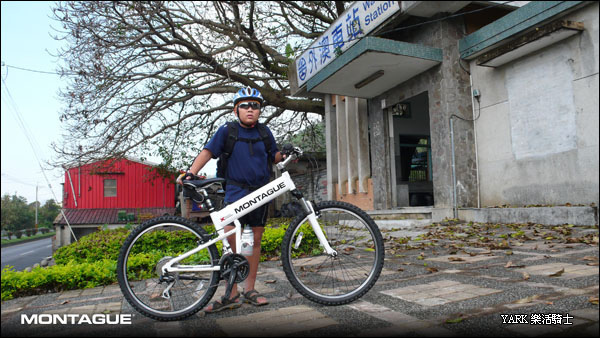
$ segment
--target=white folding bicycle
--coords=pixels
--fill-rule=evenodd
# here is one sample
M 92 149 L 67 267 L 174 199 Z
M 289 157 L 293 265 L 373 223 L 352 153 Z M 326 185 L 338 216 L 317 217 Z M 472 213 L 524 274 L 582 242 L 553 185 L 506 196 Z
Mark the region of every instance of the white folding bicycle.
M 221 279 L 227 280 L 226 296 L 230 293 L 233 283 L 239 283 L 247 278 L 249 271 L 248 260 L 240 254 L 242 226 L 238 219 L 288 191 L 298 199 L 304 210 L 289 225 L 282 240 L 281 259 L 286 276 L 294 288 L 302 295 L 315 302 L 326 305 L 342 305 L 362 297 L 375 284 L 382 270 L 384 261 L 384 246 L 382 236 L 376 224 L 365 212 L 352 204 L 336 201 L 325 201 L 314 205 L 304 198 L 285 169 L 286 165 L 303 153 L 299 148 L 287 148 L 287 159 L 276 165 L 283 174 L 278 178 L 230 205 L 209 214 L 217 233 L 209 234 L 198 224 L 188 219 L 174 216 L 163 216 L 147 221 L 133 230 L 122 246 L 117 265 L 117 278 L 125 298 L 141 314 L 157 320 L 179 320 L 192 315 L 200 310 L 211 300 Z M 212 184 L 220 186 L 223 179 L 212 179 L 201 181 L 184 181 L 184 185 L 194 183 L 197 191 L 207 197 L 208 206 L 212 204 L 206 192 Z M 237 244 L 234 253 L 226 238 L 234 234 Z M 233 222 L 236 227 L 225 233 L 224 226 Z M 221 256 L 216 245 L 221 240 L 223 244 Z

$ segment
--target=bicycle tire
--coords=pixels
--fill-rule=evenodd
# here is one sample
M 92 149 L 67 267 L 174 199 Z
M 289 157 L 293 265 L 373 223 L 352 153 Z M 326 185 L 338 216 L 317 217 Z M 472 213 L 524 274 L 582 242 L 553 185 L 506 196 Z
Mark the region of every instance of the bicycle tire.
M 152 319 L 163 321 L 170 321 L 179 320 L 190 316 L 201 310 L 208 303 L 215 293 L 220 277 L 219 271 L 203 272 L 177 273 L 167 276 L 175 281 L 169 291 L 170 298 L 162 298 L 162 293 L 169 283 L 161 282 L 157 271 L 160 271 L 160 264 L 169 260 L 168 257 L 174 257 L 192 249 L 208 241 L 209 237 L 204 229 L 197 224 L 185 218 L 174 216 L 162 216 L 145 222 L 133 230 L 125 241 L 120 251 L 117 264 L 117 278 L 124 297 L 133 308 L 140 313 Z M 200 264 L 218 266 L 220 257 L 217 247 L 213 244 L 180 263 L 185 264 Z M 178 304 L 190 301 L 190 304 L 183 304 L 181 309 L 175 308 Z
M 310 300 L 323 305 L 343 305 L 359 299 L 371 289 L 379 277 L 384 264 L 384 245 L 382 236 L 376 224 L 364 211 L 349 203 L 336 201 L 326 201 L 318 203 L 314 208 L 318 219 L 331 247 L 338 252 L 337 258 L 327 255 L 312 232 L 312 228 L 308 222 L 308 215 L 304 214 L 295 218 L 286 231 L 282 244 L 282 258 L 283 268 L 288 279 L 294 288 L 301 294 Z M 352 231 L 346 235 L 346 230 Z M 364 268 L 361 263 L 366 263 Z

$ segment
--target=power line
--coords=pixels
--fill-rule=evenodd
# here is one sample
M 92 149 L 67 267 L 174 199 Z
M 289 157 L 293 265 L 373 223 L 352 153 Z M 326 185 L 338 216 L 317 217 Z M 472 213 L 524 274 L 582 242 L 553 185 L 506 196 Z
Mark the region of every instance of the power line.
M 515 1 L 506 1 L 506 2 L 494 4 L 489 6 L 465 12 L 453 14 L 448 16 L 415 24 L 397 28 L 377 33 L 378 36 L 400 31 L 414 28 L 420 26 L 443 21 L 449 19 L 469 14 L 471 14 L 508 4 Z M 12 68 L 20 70 L 44 74 L 57 75 L 64 76 L 62 75 L 75 76 L 80 75 L 80 73 L 74 72 L 66 72 L 62 73 L 32 69 L 3 64 L 5 63 L 3 61 L 2 65 L 8 68 Z M 351 39 L 339 41 L 332 43 L 319 45 L 314 47 L 307 47 L 299 54 L 301 55 L 311 49 L 319 49 L 324 47 L 335 46 L 344 43 L 355 41 L 356 37 Z M 268 60 L 268 57 L 285 56 L 287 57 L 288 53 L 280 53 L 267 56 L 259 57 L 259 59 Z M 259 39 L 249 39 L 252 41 L 257 42 L 261 42 Z M 363 39 L 362 37 L 357 40 Z M 311 44 L 315 41 L 309 43 Z
M 16 183 L 25 185 L 30 186 L 36 186 L 36 185 L 29 183 L 24 182 L 19 179 L 7 174 L 3 173 L 2 172 L 2 176 L 7 178 L 9 179 L 8 181 L 3 179 L 2 182 L 7 183 Z
M 9 65 L 4 65 L 8 68 L 12 68 L 20 70 L 32 72 L 45 74 L 60 75 L 64 75 L 56 72 L 43 71 L 25 68 Z M 74 74 L 76 73 L 71 73 Z
M 9 98 L 10 104 L 7 103 L 4 96 L 2 96 L 2 100 L 4 100 L 11 109 L 11 110 L 16 117 L 23 130 L 24 133 L 32 149 L 37 162 L 39 166 L 42 171 L 42 173 L 55 201 L 59 201 L 58 200 L 55 193 L 43 167 L 41 164 L 40 158 L 36 149 L 36 144 L 39 149 L 39 146 L 33 136 L 29 131 L 24 121 L 21 116 L 20 112 L 16 103 L 12 96 L 6 83 L 4 78 L 2 78 L 3 88 L 7 93 Z M 63 209 L 61 207 L 61 213 L 67 224 L 67 225 L 76 241 L 77 241 L 77 237 L 75 235 L 65 214 Z

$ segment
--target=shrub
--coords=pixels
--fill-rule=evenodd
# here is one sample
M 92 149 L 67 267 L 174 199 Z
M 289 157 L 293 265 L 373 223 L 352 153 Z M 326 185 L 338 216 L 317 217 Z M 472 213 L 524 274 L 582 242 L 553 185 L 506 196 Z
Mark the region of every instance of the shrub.
M 116 283 L 116 268 L 119 251 L 130 231 L 123 228 L 110 230 L 104 230 L 82 237 L 79 241 L 58 249 L 54 255 L 56 265 L 46 268 L 34 268 L 31 272 L 15 271 L 13 267 L 9 267 L 2 270 L 2 300 L 48 292 L 55 292 L 74 289 L 89 288 Z M 157 232 L 149 236 L 132 251 L 133 255 L 129 259 L 129 267 L 132 274 L 131 278 L 147 278 L 154 276 L 155 263 L 165 255 L 160 249 L 165 248 L 172 252 L 183 252 L 188 246 L 184 244 L 191 242 L 186 238 L 193 235 L 175 232 Z M 262 250 L 261 261 L 279 257 L 281 244 L 285 232 L 289 225 L 290 219 L 271 219 L 265 228 L 262 241 Z M 304 234 L 300 252 L 310 252 L 318 248 L 318 240 L 309 225 L 304 225 L 301 229 Z M 221 242 L 217 242 L 217 249 L 221 251 Z M 194 255 L 189 259 L 203 259 Z
M 119 229 L 99 231 L 86 236 L 82 237 L 76 242 L 64 247 L 59 248 L 54 255 L 54 259 L 57 265 L 64 265 L 71 261 L 78 263 L 94 262 L 106 259 L 111 260 L 116 262 L 121 247 L 129 233 L 127 229 L 119 228 Z
M 50 291 L 55 292 L 74 289 L 91 288 L 103 285 L 108 285 L 112 283 L 116 280 L 116 262 L 105 260 L 92 263 L 79 264 L 72 262 L 65 265 L 57 265 L 46 268 L 36 267 L 31 272 L 17 271 L 11 266 L 4 268 L 1 275 L 1 297 L 2 301 L 18 297 L 32 295 Z
M 265 230 L 261 244 L 262 248 L 262 252 L 261 261 L 281 256 L 281 244 L 286 231 L 291 221 L 292 220 L 284 218 L 282 219 L 274 219 L 265 226 Z M 310 225 L 307 223 L 300 227 L 299 231 L 303 232 L 302 242 L 298 250 L 299 253 L 313 253 L 313 250 L 319 250 L 319 242 Z

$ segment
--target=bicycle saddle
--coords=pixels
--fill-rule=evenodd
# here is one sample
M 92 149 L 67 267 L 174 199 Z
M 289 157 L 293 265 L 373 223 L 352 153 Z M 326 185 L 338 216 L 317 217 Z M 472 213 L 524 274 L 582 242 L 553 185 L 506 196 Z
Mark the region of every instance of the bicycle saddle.
M 225 183 L 226 179 L 217 177 L 217 178 L 204 179 L 200 180 L 187 180 L 183 181 L 184 185 L 190 184 L 196 187 L 197 188 L 201 188 L 209 185 L 215 183 Z

